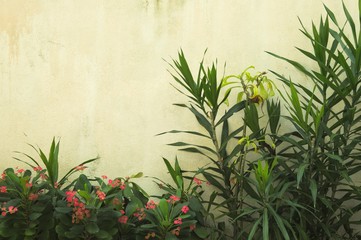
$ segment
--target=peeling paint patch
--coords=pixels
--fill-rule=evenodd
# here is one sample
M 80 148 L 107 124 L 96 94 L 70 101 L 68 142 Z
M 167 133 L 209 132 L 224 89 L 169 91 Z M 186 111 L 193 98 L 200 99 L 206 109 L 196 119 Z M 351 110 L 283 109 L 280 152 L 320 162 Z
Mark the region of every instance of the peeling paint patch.
M 34 15 L 38 13 L 40 6 L 39 2 L 37 1 L 12 0 L 10 1 L 4 0 L 0 0 L 0 37 L 4 37 L 7 38 L 9 49 L 9 58 L 15 58 L 18 56 L 19 46 L 19 39 L 21 35 L 25 32 L 31 32 L 31 27 L 30 20 Z

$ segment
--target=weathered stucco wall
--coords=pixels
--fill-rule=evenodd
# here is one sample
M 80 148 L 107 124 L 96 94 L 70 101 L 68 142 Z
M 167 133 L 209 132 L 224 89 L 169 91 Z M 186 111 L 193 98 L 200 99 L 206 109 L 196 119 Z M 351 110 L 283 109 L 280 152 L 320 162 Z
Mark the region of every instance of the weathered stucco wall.
M 197 64 L 208 47 L 207 62 L 217 57 L 221 67 L 227 61 L 227 73 L 238 73 L 251 64 L 259 70 L 273 69 L 292 76 L 295 72 L 287 65 L 266 54 L 265 50 L 296 58 L 300 56 L 293 46 L 306 46 L 307 42 L 299 31 L 298 15 L 308 27 L 313 19 L 317 22 L 323 10 L 322 1 L 314 0 L 280 0 L 276 1 L 254 0 L 110 0 L 47 1 L 0 0 L 0 157 L 0 168 L 20 165 L 12 159 L 14 150 L 32 152 L 26 143 L 38 144 L 42 148 L 47 149 L 53 136 L 61 137 L 61 149 L 62 169 L 66 170 L 83 160 L 99 155 L 102 159 L 91 167 L 90 173 L 124 176 L 140 171 L 148 175 L 164 177 L 165 173 L 161 155 L 174 159 L 175 149 L 164 145 L 180 138 L 174 135 L 155 137 L 157 133 L 173 129 L 185 129 L 195 126 L 192 116 L 170 104 L 185 100 L 169 84 L 172 80 L 167 71 L 167 65 L 162 59 L 170 60 L 181 47 L 193 64 Z M 329 7 L 340 13 L 342 9 L 339 1 L 323 0 Z M 181 163 L 187 168 L 196 166 L 195 162 L 184 158 Z

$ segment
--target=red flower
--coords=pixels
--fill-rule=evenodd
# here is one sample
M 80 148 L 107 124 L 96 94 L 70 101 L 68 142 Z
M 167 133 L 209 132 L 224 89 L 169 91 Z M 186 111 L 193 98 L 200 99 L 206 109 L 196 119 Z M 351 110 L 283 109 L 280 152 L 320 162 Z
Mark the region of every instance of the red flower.
M 198 179 L 199 178 L 194 177 L 193 181 L 198 185 L 201 185 L 202 184 L 202 180 Z
M 1 214 L 4 218 L 5 217 L 7 213 L 6 207 L 2 207 L 1 210 L 2 211 Z M 2 203 L 5 204 L 5 203 L 6 202 Z
M 144 212 L 144 208 L 139 208 L 141 209 L 137 208 L 135 213 L 133 213 L 134 218 L 135 217 L 140 221 L 141 221 L 146 217 L 146 213 Z
M 78 223 L 85 218 L 89 218 L 91 217 L 90 210 L 86 209 L 86 207 L 84 203 L 80 202 L 78 198 L 75 197 L 76 192 L 74 191 L 67 191 L 66 193 L 67 197 L 68 207 L 73 206 L 72 223 Z
M 87 168 L 86 166 L 80 165 L 78 166 L 77 167 L 76 165 L 75 170 L 80 171 L 81 171 Z
M 46 174 L 42 173 L 41 172 L 40 176 L 42 180 L 44 180 L 48 178 Z
M 178 218 L 174 220 L 174 224 L 177 225 L 181 225 L 182 223 L 182 218 L 178 217 Z
M 121 183 L 122 182 L 118 179 L 113 180 L 109 179 L 108 181 L 108 185 L 109 185 L 114 188 L 119 186 Z
M 0 192 L 2 193 L 6 193 L 7 191 L 7 187 L 5 186 L 0 186 Z
M 17 208 L 13 206 L 9 206 L 8 210 L 10 214 L 13 214 L 19 210 Z
M 38 194 L 30 193 L 28 198 L 30 201 L 34 201 L 38 199 L 39 195 Z
M 150 200 L 146 205 L 146 209 L 155 209 L 156 207 L 156 203 L 152 200 Z
M 183 206 L 181 210 L 185 215 L 189 210 L 189 207 L 187 206 Z
M 76 191 L 67 191 L 66 194 L 66 201 L 69 203 L 73 202 L 74 197 L 75 199 Z
M 41 166 L 36 166 L 38 167 L 34 167 L 33 170 L 37 172 L 41 171 L 42 170 L 43 170 Z
M 118 218 L 118 222 L 120 222 L 122 224 L 126 224 L 128 220 L 128 216 L 124 215 Z
M 106 197 L 106 194 L 103 192 L 99 190 L 96 192 L 96 193 L 100 201 L 104 201 Z
M 173 195 L 172 194 L 169 198 L 168 202 L 172 203 L 173 204 L 181 199 L 177 196 Z

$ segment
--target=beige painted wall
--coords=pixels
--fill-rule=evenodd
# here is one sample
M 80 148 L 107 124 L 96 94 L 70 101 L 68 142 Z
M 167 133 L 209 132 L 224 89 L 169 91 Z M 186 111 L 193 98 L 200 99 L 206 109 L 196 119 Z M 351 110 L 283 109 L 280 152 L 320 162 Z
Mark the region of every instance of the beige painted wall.
M 289 66 L 267 55 L 264 50 L 295 58 L 300 56 L 293 46 L 307 46 L 306 42 L 299 31 L 298 15 L 308 27 L 312 18 L 317 22 L 322 11 L 322 1 L 316 0 L 113 0 L 42 1 L 38 0 L 0 0 L 0 160 L 0 168 L 20 165 L 12 159 L 14 150 L 32 152 L 26 143 L 38 144 L 42 148 L 47 149 L 53 136 L 61 137 L 61 148 L 62 168 L 66 170 L 85 159 L 100 155 L 101 160 L 89 169 L 91 174 L 107 174 L 112 177 L 129 175 L 139 171 L 162 178 L 166 176 L 161 156 L 173 159 L 176 153 L 175 149 L 164 145 L 182 137 L 172 135 L 155 138 L 157 133 L 173 129 L 184 129 L 195 127 L 193 117 L 170 104 L 185 100 L 169 84 L 172 80 L 167 71 L 167 65 L 162 59 L 170 60 L 181 47 L 192 63 L 197 64 L 208 47 L 207 61 L 218 58 L 220 66 L 227 60 L 227 73 L 238 73 L 249 65 L 255 65 L 260 70 L 272 69 L 290 75 L 295 73 Z M 323 0 L 326 4 L 337 12 L 341 12 L 341 1 Z M 188 168 L 203 165 L 185 157 L 181 164 Z

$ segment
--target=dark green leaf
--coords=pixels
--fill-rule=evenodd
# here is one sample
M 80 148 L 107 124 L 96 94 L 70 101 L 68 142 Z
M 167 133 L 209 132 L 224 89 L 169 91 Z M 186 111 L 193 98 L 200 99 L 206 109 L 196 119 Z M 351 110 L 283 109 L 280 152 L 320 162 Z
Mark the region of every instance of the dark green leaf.
M 86 224 L 85 229 L 88 233 L 93 234 L 94 234 L 98 233 L 100 229 L 99 229 L 98 225 L 94 222 L 90 222 Z

